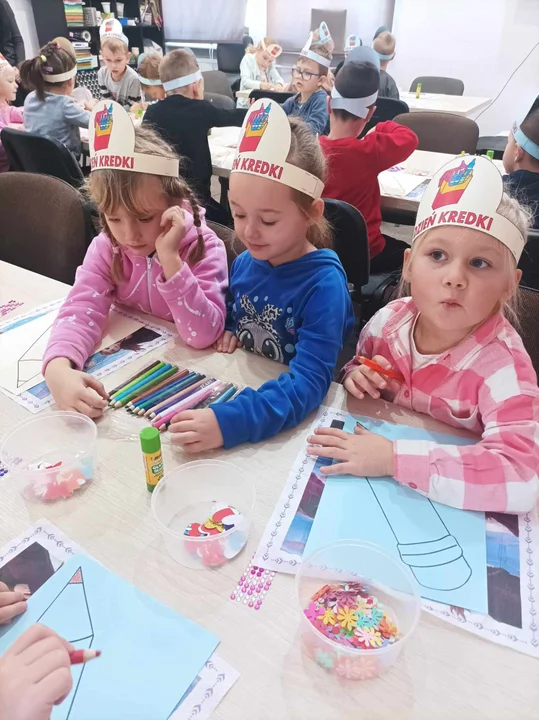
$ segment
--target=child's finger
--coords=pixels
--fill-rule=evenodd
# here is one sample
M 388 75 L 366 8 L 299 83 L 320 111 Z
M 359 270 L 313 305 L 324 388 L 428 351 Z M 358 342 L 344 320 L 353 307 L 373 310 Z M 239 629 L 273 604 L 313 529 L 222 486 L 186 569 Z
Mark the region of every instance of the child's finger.
M 59 702 L 61 698 L 66 697 L 71 691 L 73 683 L 71 671 L 69 667 L 62 665 L 55 668 L 49 673 L 35 686 L 34 691 L 37 706 L 49 706 L 51 707 Z
M 354 396 L 360 400 L 364 399 L 364 393 L 353 377 L 349 376 L 344 380 L 344 386 L 347 391 Z
M 337 438 L 345 441 L 350 438 L 350 434 L 340 429 L 331 427 L 317 427 L 314 431 L 315 435 L 308 438 L 308 442 L 316 443 L 320 442 L 320 436 L 330 436 L 334 439 Z
M 335 464 L 323 466 L 320 469 L 321 474 L 327 475 L 342 474 L 353 474 L 351 471 L 351 462 L 341 462 Z
M 176 431 L 171 439 L 174 444 L 184 446 L 200 441 L 201 438 L 200 433 L 193 431 L 184 432 Z M 169 426 L 169 430 L 171 430 L 173 426 Z
M 0 608 L 3 608 L 24 600 L 24 594 L 21 592 L 8 591 L 0 592 Z
M 10 605 L 0 608 L 0 624 L 4 624 L 10 622 L 12 619 L 25 612 L 27 608 L 27 604 L 26 601 L 19 601 Z
M 97 418 L 102 416 L 103 410 L 93 407 L 82 400 L 78 400 L 74 405 L 75 411 L 85 415 L 90 418 Z
M 104 400 L 108 400 L 109 396 L 105 388 L 101 382 L 96 378 L 90 375 L 86 376 L 86 384 L 98 393 Z
M 97 409 L 103 410 L 107 405 L 107 401 L 92 388 L 88 387 L 87 386 L 81 394 L 79 399 L 91 407 Z
M 23 658 L 26 665 L 29 666 L 37 662 L 50 653 L 55 651 L 61 646 L 61 642 L 58 636 L 54 634 L 43 638 L 34 643 L 33 645 L 25 650 Z
M 386 388 L 387 382 L 384 377 L 372 369 L 365 366 L 361 366 L 361 374 L 368 379 L 371 384 L 380 389 Z
M 310 446 L 306 449 L 308 454 L 325 458 L 334 459 L 338 460 L 343 461 L 348 459 L 348 451 L 344 448 L 332 446 L 326 447 L 322 447 Z

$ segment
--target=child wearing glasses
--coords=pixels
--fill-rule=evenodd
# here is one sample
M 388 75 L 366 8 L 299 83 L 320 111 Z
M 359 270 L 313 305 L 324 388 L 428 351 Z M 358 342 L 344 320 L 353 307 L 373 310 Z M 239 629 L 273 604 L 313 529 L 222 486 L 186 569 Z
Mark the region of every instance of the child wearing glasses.
M 286 114 L 290 116 L 294 115 L 301 117 L 316 134 L 324 134 L 329 121 L 329 117 L 327 105 L 327 92 L 322 87 L 327 78 L 332 59 L 333 42 L 326 24 L 322 23 L 319 29 L 310 35 L 301 53 L 296 66 L 292 69 L 293 81 L 298 93 L 284 102 L 283 107 Z

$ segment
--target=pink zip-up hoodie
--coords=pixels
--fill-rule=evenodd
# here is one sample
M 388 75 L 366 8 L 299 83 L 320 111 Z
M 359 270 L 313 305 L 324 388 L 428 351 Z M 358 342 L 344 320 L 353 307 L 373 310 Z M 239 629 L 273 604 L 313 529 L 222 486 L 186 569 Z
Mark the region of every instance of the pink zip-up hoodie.
M 112 303 L 127 306 L 175 323 L 179 336 L 190 346 L 200 349 L 208 347 L 219 338 L 223 331 L 226 313 L 225 294 L 228 284 L 228 272 L 226 251 L 223 243 L 202 220 L 202 232 L 205 244 L 205 257 L 191 268 L 186 260 L 198 238 L 192 215 L 185 210 L 186 233 L 179 247 L 180 258 L 184 261 L 178 273 L 166 282 L 156 253 L 151 257 L 139 257 L 122 248 L 117 248 L 122 260 L 124 281 L 117 285 L 111 278 L 111 266 L 114 248 L 107 234 L 103 232 L 92 241 L 82 264 L 77 271 L 74 285 L 61 308 L 54 324 L 43 360 L 43 374 L 50 360 L 60 357 L 69 359 L 77 370 L 81 370 L 101 339 Z

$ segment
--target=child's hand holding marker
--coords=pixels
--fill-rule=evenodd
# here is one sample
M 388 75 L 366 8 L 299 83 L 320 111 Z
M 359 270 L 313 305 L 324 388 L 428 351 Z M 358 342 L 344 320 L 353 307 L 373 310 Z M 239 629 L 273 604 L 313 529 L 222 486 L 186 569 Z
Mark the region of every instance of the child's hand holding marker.
M 359 355 L 356 359 L 361 364 L 349 373 L 344 382 L 344 387 L 353 395 L 359 399 L 364 399 L 366 393 L 376 399 L 380 397 L 380 392 L 387 389 L 393 392 L 397 391 L 400 383 L 402 383 L 404 379 L 401 374 L 392 370 L 391 365 L 388 360 L 378 354 L 371 360 Z
M 2 582 L 0 582 L 0 626 L 7 623 L 17 616 L 26 611 L 26 603 L 27 595 L 23 592 L 15 592 L 9 591 L 9 587 Z
M 350 474 L 361 477 L 366 476 L 372 477 L 393 476 L 394 472 L 393 449 L 393 443 L 380 435 L 371 432 L 358 423 L 354 430 L 354 434 L 348 433 L 336 428 L 316 428 L 313 434 L 306 439 L 311 444 L 307 449 L 308 454 L 340 461 L 334 464 L 321 467 L 320 472 L 327 475 L 334 474 Z
M 89 374 L 73 369 L 70 361 L 66 358 L 55 358 L 48 363 L 45 373 L 45 380 L 59 410 L 70 410 L 79 412 L 91 418 L 100 417 L 107 406 L 108 395 L 102 383 Z

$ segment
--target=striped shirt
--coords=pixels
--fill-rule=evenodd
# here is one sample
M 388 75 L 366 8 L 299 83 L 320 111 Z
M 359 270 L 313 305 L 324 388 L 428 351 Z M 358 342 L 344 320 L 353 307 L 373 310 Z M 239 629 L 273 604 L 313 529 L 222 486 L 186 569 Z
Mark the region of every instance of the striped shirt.
M 371 319 L 360 335 L 356 353 L 367 357 L 384 356 L 406 379 L 396 393 L 383 391 L 383 398 L 396 404 L 428 415 L 452 426 L 468 430 L 482 436 L 478 444 L 467 446 L 442 445 L 426 440 L 396 440 L 394 444 L 394 479 L 441 503 L 464 509 L 518 513 L 528 511 L 535 505 L 539 492 L 539 389 L 531 361 L 517 332 L 502 315 L 493 316 L 457 346 L 435 356 L 425 365 L 414 370 L 412 359 L 412 330 L 418 311 L 411 298 L 403 298 L 388 304 Z M 355 366 L 355 359 L 345 366 L 345 377 Z
M 119 81 L 114 81 L 110 72 L 104 65 L 98 72 L 98 79 L 100 92 L 103 99 L 111 99 L 117 102 L 128 110 L 133 104 L 141 101 L 141 90 L 139 78 L 137 74 L 131 67 L 127 66 L 124 74 Z

